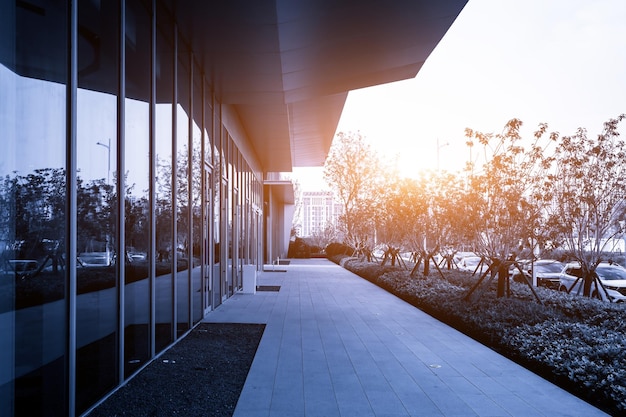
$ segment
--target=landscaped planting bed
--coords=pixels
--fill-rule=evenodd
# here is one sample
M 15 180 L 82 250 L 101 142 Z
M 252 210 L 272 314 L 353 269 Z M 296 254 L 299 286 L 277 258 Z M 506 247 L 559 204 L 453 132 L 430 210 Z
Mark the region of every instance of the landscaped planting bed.
M 449 325 L 459 330 L 585 400 L 615 416 L 626 415 L 626 304 L 613 304 L 594 299 L 576 296 L 544 288 L 535 288 L 539 302 L 525 284 L 511 282 L 511 297 L 496 298 L 495 281 L 481 291 L 475 291 L 470 299 L 465 299 L 468 292 L 479 279 L 478 275 L 456 270 L 443 270 L 443 277 L 434 269 L 427 278 L 421 275 L 411 277 L 408 270 L 396 267 L 384 266 L 339 256 L 332 259 L 349 270 L 394 294 Z

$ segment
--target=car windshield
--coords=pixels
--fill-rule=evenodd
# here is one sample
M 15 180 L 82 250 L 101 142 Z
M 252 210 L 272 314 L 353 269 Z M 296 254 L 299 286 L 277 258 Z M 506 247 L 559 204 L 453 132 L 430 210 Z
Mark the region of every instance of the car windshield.
M 555 262 L 555 263 L 537 265 L 536 268 L 537 272 L 550 273 L 560 273 L 562 269 L 562 265 Z
M 596 271 L 597 275 L 603 280 L 626 280 L 626 269 L 616 266 L 608 266 L 604 267 L 599 265 Z

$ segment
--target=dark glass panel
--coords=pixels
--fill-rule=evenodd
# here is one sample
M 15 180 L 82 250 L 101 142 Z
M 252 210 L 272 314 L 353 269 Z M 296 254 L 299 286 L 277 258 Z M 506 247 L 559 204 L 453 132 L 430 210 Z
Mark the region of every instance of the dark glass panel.
M 125 344 L 124 349 L 125 377 L 127 377 L 150 359 L 150 305 L 149 262 L 154 253 L 150 247 L 149 222 L 149 121 L 151 25 L 150 11 L 145 9 L 143 0 L 126 0 L 126 82 L 127 94 L 125 108 L 125 147 L 124 152 L 126 177 L 125 204 L 125 224 L 124 228 L 126 249 L 125 264 Z
M 177 110 L 177 153 L 177 170 L 176 174 L 177 182 L 176 215 L 177 228 L 176 236 L 177 271 L 176 275 L 177 298 L 176 302 L 177 314 L 177 338 L 190 328 L 189 302 L 190 303 L 189 289 L 190 273 L 193 261 L 191 254 L 191 235 L 192 227 L 190 189 L 195 178 L 191 175 L 189 136 L 190 80 L 189 52 L 184 42 L 179 42 L 177 63 L 178 67 L 177 76 L 178 95 Z
M 194 118 L 192 126 L 192 178 L 193 178 L 191 190 L 192 224 L 193 224 L 192 233 L 191 255 L 193 260 L 192 279 L 192 320 L 194 324 L 200 321 L 203 315 L 202 298 L 202 271 L 201 264 L 203 235 L 202 200 L 202 169 L 203 165 L 202 142 L 202 124 L 203 120 L 202 107 L 202 75 L 198 66 L 195 63 L 193 73 L 193 110 Z
M 157 91 L 156 118 L 156 157 L 157 161 L 156 172 L 156 269 L 155 292 L 156 332 L 155 336 L 156 350 L 158 353 L 173 342 L 173 260 L 176 255 L 176 249 L 173 243 L 173 210 L 172 175 L 173 145 L 173 95 L 174 77 L 173 73 L 174 57 L 174 50 L 172 25 L 165 11 L 158 7 L 157 12 L 158 21 L 156 39 L 156 87 Z
M 119 259 L 117 247 L 118 237 L 116 232 L 118 195 L 116 186 L 117 172 L 117 117 L 119 8 L 117 2 L 79 2 L 78 7 L 78 66 L 77 123 L 77 261 L 76 274 L 79 293 L 77 299 L 76 382 L 76 409 L 80 414 L 118 384 L 118 308 L 116 263 Z
M 35 416 L 62 416 L 68 414 L 65 402 L 67 385 L 64 365 L 66 347 L 65 294 L 68 275 L 65 265 L 66 140 L 67 12 L 65 3 L 32 7 L 24 2 L 4 2 L 0 6 L 0 141 L 2 149 L 0 153 L 0 414 L 8 416 L 22 415 Z

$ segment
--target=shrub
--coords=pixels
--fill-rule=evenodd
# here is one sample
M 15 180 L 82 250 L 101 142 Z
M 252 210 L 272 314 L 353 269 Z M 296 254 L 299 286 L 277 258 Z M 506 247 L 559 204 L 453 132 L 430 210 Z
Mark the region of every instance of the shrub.
M 354 251 L 354 249 L 348 245 L 343 243 L 333 242 L 326 246 L 325 251 L 329 258 L 338 255 L 351 255 Z
M 295 241 L 290 242 L 288 250 L 288 258 L 310 258 L 311 252 L 311 248 L 304 239 L 297 237 L 296 236 Z

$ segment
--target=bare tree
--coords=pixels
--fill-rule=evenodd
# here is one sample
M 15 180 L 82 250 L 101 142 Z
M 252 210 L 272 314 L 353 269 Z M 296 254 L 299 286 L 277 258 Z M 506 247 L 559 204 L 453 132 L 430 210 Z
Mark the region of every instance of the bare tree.
M 324 227 L 313 230 L 312 234 L 308 238 L 312 245 L 316 246 L 322 249 L 332 242 L 336 242 L 339 236 L 336 226 L 331 222 L 327 222 Z

